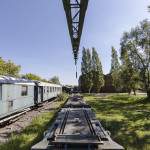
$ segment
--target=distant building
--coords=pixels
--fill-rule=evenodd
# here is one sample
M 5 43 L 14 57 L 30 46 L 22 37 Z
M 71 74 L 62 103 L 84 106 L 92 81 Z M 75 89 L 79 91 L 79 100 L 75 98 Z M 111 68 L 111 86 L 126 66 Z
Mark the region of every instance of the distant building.
M 115 87 L 113 85 L 112 78 L 111 74 L 106 74 L 105 76 L 104 74 L 104 79 L 105 83 L 104 81 L 104 86 L 102 87 L 100 92 L 105 93 L 115 93 L 116 91 Z

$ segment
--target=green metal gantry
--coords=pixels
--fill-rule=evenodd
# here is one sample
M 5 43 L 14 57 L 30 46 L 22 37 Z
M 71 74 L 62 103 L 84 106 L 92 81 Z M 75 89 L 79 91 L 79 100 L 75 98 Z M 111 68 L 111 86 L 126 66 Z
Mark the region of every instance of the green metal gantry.
M 77 63 L 78 55 L 80 42 L 83 28 L 84 21 L 87 8 L 89 0 L 62 0 L 63 2 L 63 4 L 66 15 L 68 26 L 70 36 L 73 50 L 74 57 L 75 61 L 75 66 Z

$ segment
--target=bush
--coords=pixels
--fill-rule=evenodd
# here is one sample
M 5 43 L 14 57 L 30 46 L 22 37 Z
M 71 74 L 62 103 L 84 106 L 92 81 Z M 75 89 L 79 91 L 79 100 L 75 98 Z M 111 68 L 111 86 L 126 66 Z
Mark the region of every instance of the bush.
M 58 102 L 59 101 L 63 101 L 67 99 L 68 95 L 67 93 L 61 93 L 63 94 L 59 94 L 57 97 Z

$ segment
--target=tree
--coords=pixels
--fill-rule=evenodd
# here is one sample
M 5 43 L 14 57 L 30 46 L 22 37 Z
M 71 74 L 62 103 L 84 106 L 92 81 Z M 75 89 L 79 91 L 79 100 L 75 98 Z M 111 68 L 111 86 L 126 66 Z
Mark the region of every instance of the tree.
M 148 98 L 150 98 L 150 22 L 147 20 L 145 20 L 141 22 L 140 25 L 134 28 L 132 28 L 130 32 L 125 32 L 121 40 L 121 46 L 123 51 L 127 51 L 129 58 L 135 69 L 138 70 L 139 74 L 140 74 L 140 78 L 141 82 L 143 82 L 145 89 L 147 93 Z
M 98 54 L 95 49 L 96 48 L 92 48 L 92 78 L 93 76 L 92 80 L 93 84 L 92 89 L 92 91 L 96 93 L 100 91 L 101 88 L 104 84 L 104 79 L 102 67 L 101 62 L 99 58 Z
M 40 81 L 42 80 L 41 77 L 35 74 L 31 73 L 28 73 L 22 76 L 22 78 L 23 78 L 31 80 L 35 80 Z
M 89 92 L 89 93 L 91 92 L 92 84 L 92 66 L 91 57 L 90 50 L 88 49 L 83 48 L 82 55 L 81 70 L 82 75 L 81 75 L 79 83 L 82 91 L 85 92 Z
M 111 63 L 111 71 L 110 72 L 118 71 L 120 67 L 119 60 L 118 61 L 118 56 L 117 52 L 114 47 L 112 47 L 112 51 L 111 58 L 112 56 Z
M 60 84 L 59 77 L 55 76 L 53 77 L 49 80 L 49 81 L 55 84 Z
M 112 77 L 113 82 L 113 86 L 115 87 L 117 91 L 120 91 L 121 86 L 120 73 L 120 66 L 118 58 L 118 56 L 117 52 L 113 46 L 112 48 L 112 53 L 111 58 L 112 56 L 111 61 L 111 68 L 110 73 Z
M 87 64 L 88 64 L 86 77 L 87 81 L 87 85 L 86 83 L 88 91 L 90 93 L 93 85 L 92 80 L 92 63 L 91 54 L 89 49 L 87 49 Z
M 15 64 L 11 61 L 10 60 L 4 64 L 7 65 L 5 67 L 6 71 L 6 75 L 13 76 L 19 76 L 19 71 L 20 73 L 21 66 L 19 66 Z
M 0 56 L 0 75 L 5 75 L 6 74 L 5 69 L 5 62 Z
M 130 95 L 132 89 L 134 93 L 135 96 L 136 94 L 136 90 L 138 89 L 139 85 L 139 75 L 138 70 L 137 70 L 134 68 L 132 63 L 129 58 L 127 51 L 123 49 L 121 49 L 121 59 L 122 63 L 121 70 L 121 84 L 123 85 L 123 89 L 124 87 L 128 92 Z
M 13 62 L 9 60 L 7 61 L 6 61 L 1 58 L 0 59 L 0 74 L 3 75 L 11 76 L 18 77 L 19 75 L 19 71 L 20 73 L 21 66 L 17 65 Z

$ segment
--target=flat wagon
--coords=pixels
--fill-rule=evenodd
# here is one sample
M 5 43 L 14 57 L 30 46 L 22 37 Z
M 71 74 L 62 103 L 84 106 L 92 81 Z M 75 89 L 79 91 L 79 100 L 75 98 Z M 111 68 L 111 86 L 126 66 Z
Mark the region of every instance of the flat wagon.
M 89 105 L 85 103 L 81 97 L 77 96 L 72 96 L 68 101 L 64 107 L 60 110 L 56 119 L 52 125 L 50 127 L 44 134 L 44 138 L 38 143 L 31 148 L 31 150 L 84 150 L 123 150 L 124 148 L 120 145 L 111 139 L 110 134 L 110 133 L 103 128 L 99 120 L 97 120 L 95 114 L 92 110 Z

